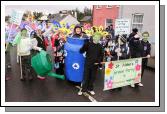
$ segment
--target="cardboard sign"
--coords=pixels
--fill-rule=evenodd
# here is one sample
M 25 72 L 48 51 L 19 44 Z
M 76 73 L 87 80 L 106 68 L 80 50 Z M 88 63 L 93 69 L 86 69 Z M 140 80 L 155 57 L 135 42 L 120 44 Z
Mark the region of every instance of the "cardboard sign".
M 115 22 L 115 35 L 129 34 L 130 34 L 130 19 L 116 19 Z
M 116 88 L 125 86 L 141 82 L 141 72 L 142 58 L 134 58 L 136 59 L 131 59 L 123 60 L 108 62 L 105 63 L 105 71 L 104 86 L 104 90 L 107 90 Z

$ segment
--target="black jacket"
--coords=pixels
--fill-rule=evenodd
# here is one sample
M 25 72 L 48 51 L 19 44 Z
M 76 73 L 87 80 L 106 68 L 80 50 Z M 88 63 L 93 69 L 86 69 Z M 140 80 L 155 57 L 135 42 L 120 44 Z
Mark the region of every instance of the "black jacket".
M 127 42 L 129 42 L 137 33 L 132 32 L 127 39 Z
M 147 41 L 148 42 L 144 42 L 143 39 L 141 42 L 143 47 L 142 56 L 143 57 L 147 57 L 145 56 L 150 55 L 151 48 L 151 44 Z
M 131 58 L 135 58 L 142 57 L 143 46 L 141 42 L 142 41 L 138 39 L 140 38 L 135 38 L 133 37 L 129 42 L 130 52 Z
M 86 52 L 86 59 L 85 64 L 90 65 L 91 66 L 95 64 L 93 63 L 98 63 L 102 62 L 103 58 L 103 50 L 101 45 L 100 44 L 96 44 L 92 42 L 87 42 L 87 44 L 86 42 L 80 50 L 80 53 L 82 53 Z
M 39 37 L 37 34 L 36 36 L 35 34 L 34 39 L 35 37 L 38 43 L 37 46 L 42 48 L 42 49 L 46 51 L 45 42 L 43 35 L 42 37 Z

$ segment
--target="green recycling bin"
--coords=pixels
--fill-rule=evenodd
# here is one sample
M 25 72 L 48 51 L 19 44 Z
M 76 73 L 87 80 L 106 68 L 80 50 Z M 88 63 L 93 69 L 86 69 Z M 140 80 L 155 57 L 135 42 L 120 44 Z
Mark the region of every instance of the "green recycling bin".
M 40 52 L 31 58 L 31 65 L 37 74 L 44 77 L 45 76 L 47 75 L 53 77 L 58 78 L 63 80 L 65 79 L 64 75 L 59 75 L 53 72 L 52 71 L 52 61 L 50 55 L 45 52 L 47 51 L 41 50 Z

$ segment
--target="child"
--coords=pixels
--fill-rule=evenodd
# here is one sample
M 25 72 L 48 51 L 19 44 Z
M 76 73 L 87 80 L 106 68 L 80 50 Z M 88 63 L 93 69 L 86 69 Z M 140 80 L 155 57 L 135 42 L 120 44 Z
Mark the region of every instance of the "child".
M 82 90 L 78 92 L 78 95 L 82 95 L 83 92 L 85 92 L 89 91 L 91 95 L 93 95 L 96 93 L 92 90 L 94 90 L 94 86 L 93 86 L 94 84 L 96 73 L 98 66 L 98 65 L 94 63 L 100 63 L 103 57 L 103 51 L 102 47 L 99 43 L 100 37 L 101 39 L 101 34 L 97 33 L 96 32 L 93 36 L 93 42 L 86 42 L 80 50 L 80 53 L 82 53 L 86 52 L 86 58 L 84 68 L 84 76 L 82 84 Z
M 72 37 L 77 38 L 88 38 L 88 36 L 87 35 L 83 33 L 82 27 L 80 25 L 76 25 L 74 29 L 74 33 L 73 31 Z
M 126 44 L 127 40 L 126 41 L 126 36 L 125 35 L 121 36 L 118 35 L 116 38 L 116 41 L 117 43 L 114 48 L 112 52 L 112 58 L 113 56 L 112 61 L 121 60 L 128 59 L 129 57 L 129 52 L 128 54 L 129 50 L 128 52 L 129 48 Z M 123 89 L 121 88 L 123 87 L 120 87 L 116 89 L 120 90 Z M 113 90 L 115 90 L 114 88 Z
M 46 48 L 44 36 L 43 37 L 42 30 L 41 29 L 37 29 L 37 30 L 38 31 L 33 33 L 32 38 L 36 39 L 37 43 L 37 47 L 38 47 L 42 48 L 39 50 L 43 49 L 42 50 L 46 51 Z M 45 80 L 46 78 L 39 75 L 37 75 L 37 78 L 40 80 Z M 37 51 L 33 50 L 32 51 L 33 55 L 36 55 Z
M 117 36 L 116 39 L 117 44 L 115 46 L 112 52 L 113 60 L 112 58 L 113 61 L 118 60 L 118 56 L 120 61 L 121 60 L 128 59 L 129 57 L 129 50 L 128 52 L 129 48 L 126 43 L 127 42 L 126 37 L 125 35 L 121 36 Z M 120 39 L 120 43 L 119 41 Z
M 143 38 L 141 42 L 143 46 L 142 57 L 147 57 L 147 58 L 143 58 L 142 61 L 142 69 L 141 73 L 142 71 L 141 77 L 142 79 L 144 71 L 144 70 L 146 67 L 148 62 L 148 58 L 151 58 L 150 57 L 151 45 L 148 40 L 149 36 L 149 33 L 147 32 L 143 32 L 142 35 Z M 139 86 L 143 86 L 143 84 L 141 83 L 139 83 Z
M 32 72 L 31 61 L 31 55 L 30 51 L 32 48 L 37 50 L 41 50 L 41 48 L 34 46 L 37 45 L 37 41 L 36 44 L 33 39 L 32 41 L 29 37 L 28 38 L 27 31 L 24 27 L 19 34 L 18 32 L 18 34 L 14 40 L 12 44 L 15 45 L 17 45 L 17 55 L 21 57 L 21 61 L 20 61 L 21 63 L 19 64 L 23 65 L 21 67 L 23 72 L 20 72 L 24 75 L 20 77 L 20 80 L 23 81 L 25 80 L 25 76 L 27 76 L 29 80 L 32 80 L 33 79 L 32 74 L 33 70 Z
M 109 40 L 107 43 L 106 47 L 105 48 L 105 61 L 109 62 L 110 61 L 113 59 L 112 52 L 114 50 L 115 44 L 112 40 Z
M 58 37 L 58 39 L 56 39 L 54 44 L 55 50 L 54 49 L 55 63 L 55 70 L 57 74 L 63 75 L 64 73 L 64 46 L 66 37 L 64 32 L 59 30 Z
M 143 46 L 141 40 L 142 40 L 138 34 L 135 35 L 130 39 L 129 44 L 130 50 L 130 54 L 131 58 L 137 58 L 142 57 L 143 50 Z M 130 86 L 134 88 L 136 86 L 134 85 L 142 86 L 144 85 L 140 83 L 136 84 L 133 84 Z

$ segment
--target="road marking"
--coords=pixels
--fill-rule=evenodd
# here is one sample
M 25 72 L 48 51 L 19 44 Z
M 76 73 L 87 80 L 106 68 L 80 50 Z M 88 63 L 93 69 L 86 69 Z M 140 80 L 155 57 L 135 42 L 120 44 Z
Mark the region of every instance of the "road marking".
M 86 92 L 84 92 L 83 95 L 88 98 L 91 102 L 98 102 L 96 99 L 91 96 Z M 78 89 L 81 90 L 81 87 L 79 86 L 74 86 Z

